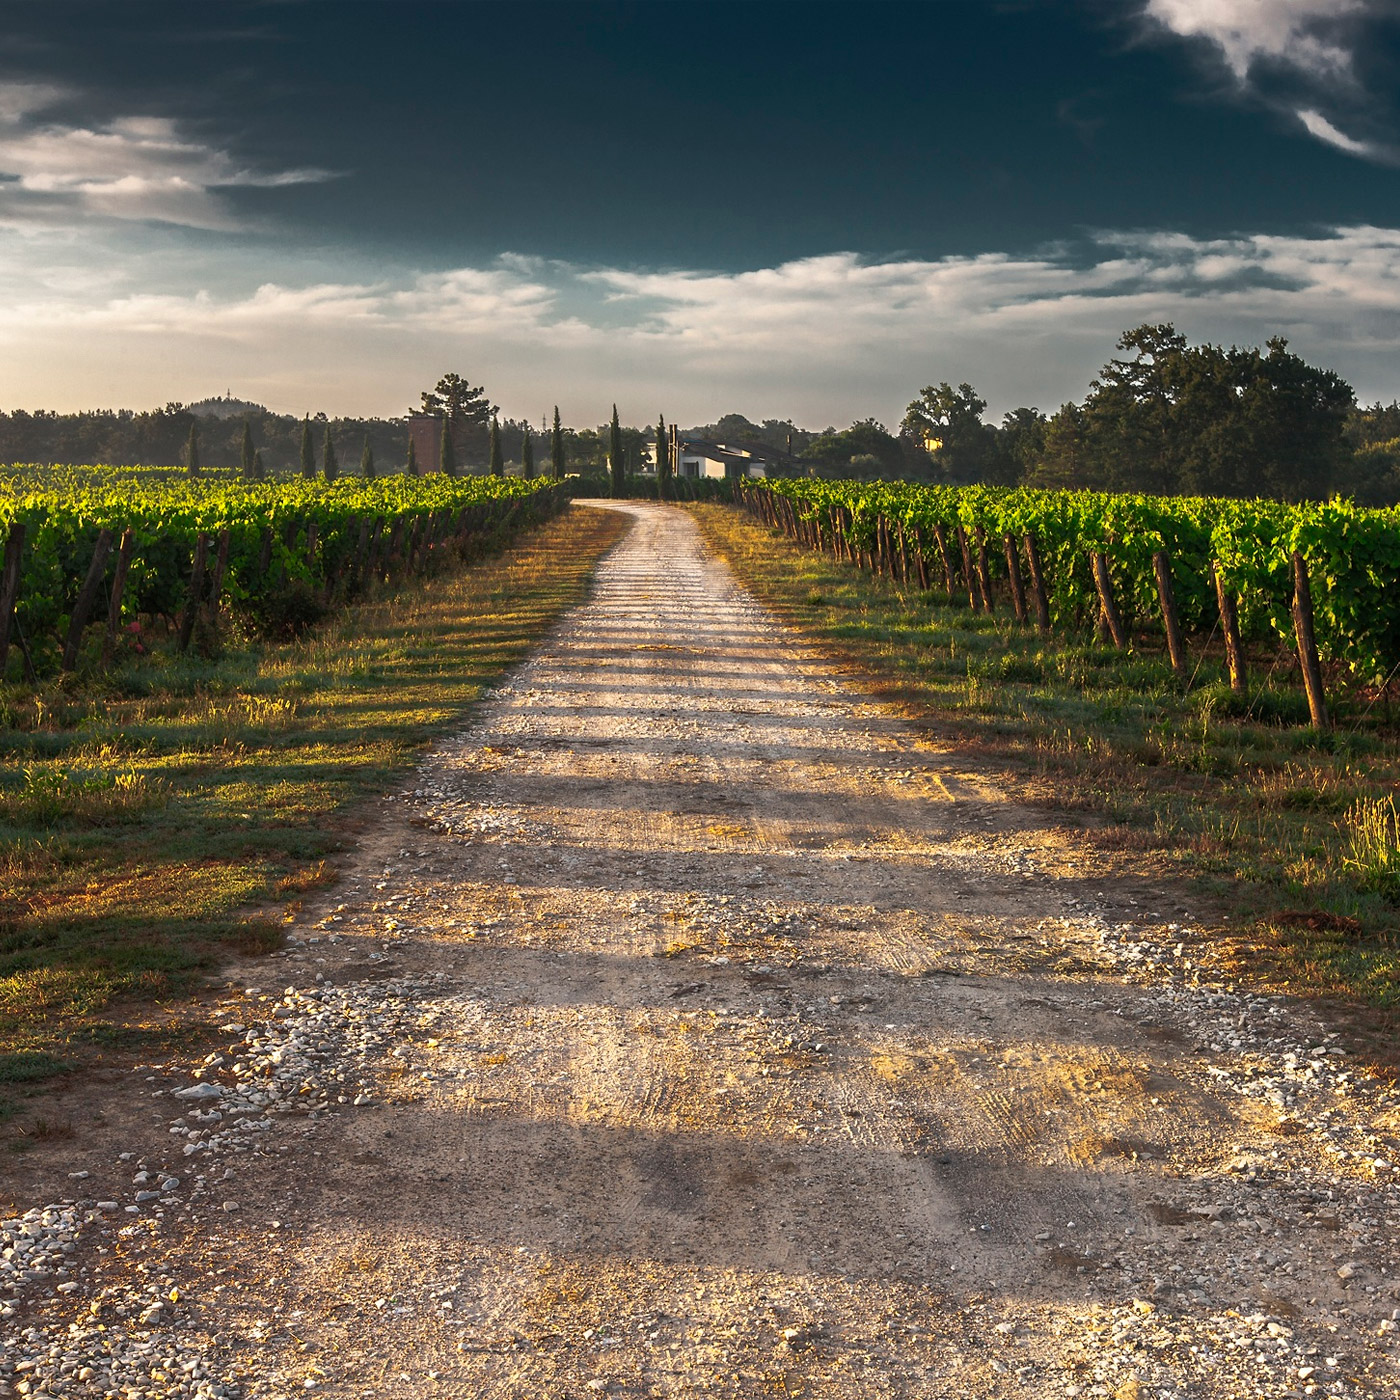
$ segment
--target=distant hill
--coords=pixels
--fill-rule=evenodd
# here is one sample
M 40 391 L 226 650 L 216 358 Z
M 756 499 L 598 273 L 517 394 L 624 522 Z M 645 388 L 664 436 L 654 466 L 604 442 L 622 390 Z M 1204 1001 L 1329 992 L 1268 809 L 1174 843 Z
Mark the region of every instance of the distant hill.
M 184 406 L 187 412 L 198 417 L 218 419 L 225 419 L 253 414 L 265 414 L 269 411 L 264 406 L 229 396 L 212 397 Z

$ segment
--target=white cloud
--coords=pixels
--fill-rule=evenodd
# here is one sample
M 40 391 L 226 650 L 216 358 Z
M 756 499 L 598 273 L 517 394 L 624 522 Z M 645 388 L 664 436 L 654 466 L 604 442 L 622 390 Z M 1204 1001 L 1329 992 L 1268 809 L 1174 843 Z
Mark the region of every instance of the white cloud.
M 1344 17 L 1358 15 L 1365 10 L 1364 0 L 1147 0 L 1145 13 L 1173 33 L 1186 38 L 1202 38 L 1214 43 L 1234 77 L 1243 84 L 1257 59 L 1275 60 L 1326 81 L 1350 78 L 1353 57 L 1343 45 L 1318 30 Z
M 19 226 L 62 224 L 84 214 L 102 219 L 147 221 L 210 229 L 231 229 L 238 223 L 220 192 L 239 187 L 265 187 L 304 183 L 328 178 L 326 172 L 315 170 L 260 171 L 238 161 L 231 153 L 183 134 L 176 121 L 160 116 L 128 116 L 86 126 L 41 117 L 70 95 L 60 89 L 42 84 L 0 84 L 0 177 L 0 221 Z
M 1378 10 L 1377 0 L 1146 0 L 1143 14 L 1174 37 L 1207 41 L 1233 78 L 1236 90 L 1249 93 L 1276 111 L 1293 116 L 1312 137 L 1352 156 L 1384 163 L 1396 163 L 1396 152 L 1388 142 L 1350 136 L 1334 119 L 1340 108 L 1348 125 L 1380 126 L 1379 103 L 1364 89 L 1355 72 L 1355 51 L 1364 21 Z M 1324 114 L 1323 107 L 1334 108 L 1332 116 Z
M 374 277 L 301 276 L 290 265 L 269 281 L 264 251 L 224 260 L 225 284 L 171 290 L 171 278 L 209 270 L 156 253 L 103 282 L 67 265 L 36 277 L 25 264 L 42 253 L 27 239 L 0 239 L 0 349 L 6 407 L 130 406 L 196 398 L 225 387 L 290 411 L 402 413 L 445 368 L 470 374 L 513 414 L 537 419 L 557 401 L 570 422 L 600 422 L 615 399 L 628 421 L 649 422 L 659 409 L 684 422 L 701 422 L 729 409 L 825 426 L 872 414 L 893 423 L 920 386 L 943 379 L 974 383 L 998 412 L 1028 402 L 1047 409 L 1082 395 L 1121 331 L 1144 321 L 1174 320 L 1191 339 L 1256 344 L 1280 332 L 1309 360 L 1340 370 L 1367 399 L 1400 394 L 1400 230 L 1357 226 L 1310 238 L 1261 235 L 1202 241 L 1179 233 L 1102 234 L 1090 244 L 1024 256 L 1005 254 L 878 262 L 844 252 L 734 273 L 596 268 L 507 256 L 480 266 Z
M 1376 143 L 1355 139 L 1346 135 L 1318 111 L 1304 109 L 1297 112 L 1299 120 L 1313 136 L 1350 154 L 1371 158 L 1383 158 L 1384 150 Z

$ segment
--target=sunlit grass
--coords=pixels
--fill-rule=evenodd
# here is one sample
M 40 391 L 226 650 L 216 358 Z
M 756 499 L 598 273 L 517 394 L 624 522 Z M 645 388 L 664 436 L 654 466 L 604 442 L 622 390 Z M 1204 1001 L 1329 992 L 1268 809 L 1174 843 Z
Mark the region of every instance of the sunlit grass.
M 939 593 L 902 589 L 795 545 L 731 507 L 689 506 L 710 541 L 761 598 L 863 674 L 882 695 L 927 718 L 967 751 L 997 760 L 1024 794 L 1048 808 L 1106 817 L 1117 825 L 1094 836 L 1098 844 L 1151 867 L 1174 866 L 1256 921 L 1253 970 L 1290 985 L 1360 998 L 1376 1006 L 1400 1005 L 1400 853 L 1392 794 L 1400 782 L 1400 734 L 1380 707 L 1323 735 L 1307 727 L 1307 704 L 1298 688 L 1282 683 L 1287 657 L 1243 700 L 1230 692 L 1217 657 L 1206 658 L 1188 691 L 1151 643 L 1125 654 L 1088 636 L 1047 638 L 1014 622 L 1007 608 L 991 616 L 972 613 Z M 1291 919 L 1292 912 L 1333 911 L 1343 923 Z
M 151 1000 L 192 987 L 228 953 L 267 950 L 279 938 L 277 918 L 248 911 L 285 909 L 334 875 L 334 855 L 353 840 L 356 809 L 368 795 L 383 790 L 508 667 L 522 658 L 562 609 L 583 599 L 594 562 L 627 526 L 624 517 L 576 507 L 504 554 L 459 572 L 417 582 L 350 608 L 295 644 L 227 646 L 217 662 L 169 655 L 144 659 L 108 679 L 56 682 L 34 694 L 15 687 L 0 695 L 0 1054 L 65 1056 L 100 1025 L 107 1040 L 148 1015 Z

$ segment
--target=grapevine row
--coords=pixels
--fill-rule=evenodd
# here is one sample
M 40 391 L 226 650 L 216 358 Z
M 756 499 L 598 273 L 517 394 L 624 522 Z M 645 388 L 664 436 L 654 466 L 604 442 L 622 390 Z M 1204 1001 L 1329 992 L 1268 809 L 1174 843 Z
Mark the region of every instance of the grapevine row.
M 1271 639 L 1297 651 L 1315 724 L 1327 724 L 1320 670 L 1364 684 L 1384 684 L 1400 667 L 1400 512 L 1360 508 L 1345 500 L 1295 505 L 1268 501 L 979 487 L 789 480 L 743 483 L 739 500 L 766 522 L 811 546 L 926 588 L 941 588 L 989 611 L 1000 586 L 1019 618 L 1050 632 L 1098 623 L 1123 647 L 1136 627 L 1162 628 L 1177 672 L 1187 669 L 1185 634 L 1223 635 L 1233 688 L 1245 689 L 1244 643 Z
M 159 618 L 183 651 L 201 620 L 209 623 L 224 609 L 263 624 L 290 598 L 300 599 L 303 612 L 353 594 L 373 579 L 423 571 L 434 558 L 548 517 L 565 504 L 565 491 L 555 483 L 507 478 L 427 476 L 267 483 L 174 479 L 138 472 L 52 472 L 42 485 L 24 468 L 0 477 L 0 679 L 14 648 L 32 681 L 47 652 L 59 655 L 62 670 L 74 669 L 88 624 L 105 621 L 102 661 L 109 665 L 124 629 Z

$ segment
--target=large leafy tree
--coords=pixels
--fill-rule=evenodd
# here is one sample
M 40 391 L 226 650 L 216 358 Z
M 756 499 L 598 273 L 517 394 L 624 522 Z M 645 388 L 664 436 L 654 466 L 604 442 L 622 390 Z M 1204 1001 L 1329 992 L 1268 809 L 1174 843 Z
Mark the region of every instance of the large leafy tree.
M 955 389 L 945 381 L 935 386 L 925 387 L 907 409 L 900 431 L 928 453 L 939 476 L 953 483 L 970 483 L 997 479 L 999 464 L 995 429 L 981 420 L 988 404 L 965 381 Z
M 1344 434 L 1355 399 L 1350 386 L 1335 373 L 1310 366 L 1287 349 L 1287 341 L 1274 337 L 1264 349 L 1190 345 L 1171 323 L 1140 326 L 1123 334 L 1116 347 L 1123 353 L 1105 365 L 1076 417 L 1074 484 L 1113 490 L 1238 496 L 1265 495 L 1291 499 L 1324 497 L 1345 480 L 1351 453 Z M 1057 471 L 1036 473 L 1036 478 L 1063 476 L 1071 434 L 1058 431 L 1047 434 L 1047 460 L 1053 443 L 1058 452 Z
M 856 422 L 844 430 L 829 429 L 812 440 L 807 447 L 806 456 L 821 465 L 823 475 L 876 475 L 884 477 L 898 477 L 904 474 L 905 454 L 900 442 L 872 417 Z
M 1036 407 L 1013 409 L 1005 414 L 997 435 L 998 450 L 1002 461 L 998 475 L 1010 482 L 1023 482 L 1032 471 L 1044 452 L 1048 420 Z
M 472 424 L 484 427 L 496 412 L 496 406 L 490 403 L 482 386 L 470 386 L 470 382 L 454 372 L 442 376 L 432 390 L 423 391 L 421 395 L 422 411 L 443 416 L 459 424 Z

